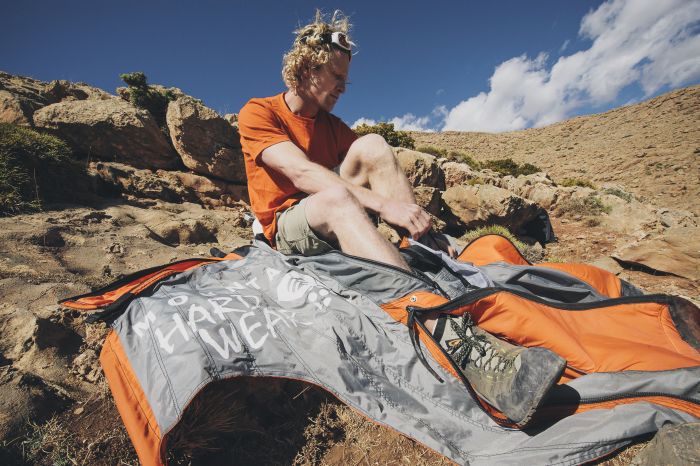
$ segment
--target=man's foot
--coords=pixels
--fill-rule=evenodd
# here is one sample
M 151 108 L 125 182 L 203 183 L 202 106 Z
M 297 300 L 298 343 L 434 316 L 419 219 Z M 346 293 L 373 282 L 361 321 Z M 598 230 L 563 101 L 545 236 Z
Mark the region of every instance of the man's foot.
M 566 360 L 546 348 L 528 348 L 513 345 L 497 338 L 476 326 L 472 321 L 470 314 L 466 313 L 461 318 L 445 317 L 438 321 L 434 337 L 448 353 L 477 393 L 489 403 L 504 414 L 520 428 L 528 422 L 551 388 L 559 379 L 566 365 Z

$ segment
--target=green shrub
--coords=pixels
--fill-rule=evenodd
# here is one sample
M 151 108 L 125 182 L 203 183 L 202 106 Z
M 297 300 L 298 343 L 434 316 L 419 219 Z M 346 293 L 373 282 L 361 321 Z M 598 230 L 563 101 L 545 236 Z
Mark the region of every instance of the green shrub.
M 415 141 L 407 132 L 395 130 L 393 123 L 380 122 L 374 125 L 361 124 L 355 127 L 354 131 L 359 137 L 368 134 L 379 134 L 384 138 L 389 145 L 396 147 L 401 147 L 409 149 L 415 149 Z
M 529 175 L 541 171 L 538 167 L 529 163 L 525 163 L 521 165 L 509 158 L 505 159 L 491 160 L 481 162 L 481 168 L 490 169 L 497 172 L 502 175 L 510 175 L 514 176 L 525 175 Z
M 595 195 L 592 194 L 586 197 L 574 198 L 570 198 L 564 201 L 556 208 L 559 213 L 565 214 L 569 213 L 587 216 L 597 216 L 603 213 L 609 214 L 612 210 L 610 206 L 605 204 Z
M 66 166 L 71 165 L 72 153 L 68 145 L 59 138 L 24 127 L 0 122 L 0 216 L 4 216 L 40 210 L 46 195 L 58 188 L 69 189 L 64 180 L 59 180 L 57 175 L 63 172 Z
M 594 184 L 591 181 L 577 178 L 568 178 L 563 180 L 560 186 L 569 187 L 585 187 L 590 188 L 595 190 L 596 188 Z
M 624 200 L 628 203 L 630 203 L 633 199 L 633 195 L 622 190 L 618 188 L 608 188 L 603 191 L 607 194 L 613 195 L 618 197 Z
M 129 93 L 129 99 L 132 104 L 151 113 L 162 130 L 167 134 L 166 115 L 169 101 L 175 100 L 174 94 L 168 90 L 162 91 L 158 90 L 147 84 L 147 78 L 143 72 L 133 72 L 131 73 L 120 74 L 120 78 L 128 85 Z
M 432 146 L 421 146 L 415 149 L 419 152 L 430 154 L 433 155 L 437 157 L 446 157 L 447 155 L 447 150 L 439 148 Z
M 471 156 L 465 152 L 459 151 L 448 151 L 447 157 L 458 162 L 465 163 L 473 169 L 477 170 L 481 168 L 481 164 Z

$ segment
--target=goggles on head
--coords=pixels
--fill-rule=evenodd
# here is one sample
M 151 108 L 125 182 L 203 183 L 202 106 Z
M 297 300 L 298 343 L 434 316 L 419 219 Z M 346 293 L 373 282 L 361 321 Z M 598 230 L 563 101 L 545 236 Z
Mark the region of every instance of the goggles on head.
M 331 33 L 330 32 L 320 35 L 321 39 L 320 44 L 324 45 L 328 44 L 337 49 L 344 52 L 348 55 L 351 60 L 352 57 L 352 47 L 356 45 L 351 41 L 348 40 L 346 34 L 341 32 L 335 32 Z M 301 43 L 306 43 L 307 36 L 301 38 Z

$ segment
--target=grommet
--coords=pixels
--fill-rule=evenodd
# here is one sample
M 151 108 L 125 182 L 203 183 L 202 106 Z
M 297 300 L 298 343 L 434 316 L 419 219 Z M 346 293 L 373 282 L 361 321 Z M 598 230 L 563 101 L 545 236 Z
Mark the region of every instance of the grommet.
M 410 297 L 410 301 L 414 303 L 417 302 L 418 299 L 416 295 L 414 295 Z

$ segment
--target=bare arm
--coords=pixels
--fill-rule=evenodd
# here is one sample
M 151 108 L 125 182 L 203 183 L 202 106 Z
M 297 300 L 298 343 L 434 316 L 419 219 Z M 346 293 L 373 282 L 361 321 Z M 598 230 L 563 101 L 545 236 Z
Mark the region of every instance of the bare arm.
M 351 183 L 343 179 L 332 171 L 312 161 L 292 142 L 286 141 L 269 147 L 262 152 L 261 156 L 263 163 L 286 176 L 294 185 L 298 189 L 308 194 L 314 194 L 324 189 L 335 186 L 343 186 L 355 196 L 364 208 L 379 215 L 387 222 L 406 229 L 415 239 L 421 236 L 430 228 L 430 219 L 427 213 L 420 207 L 416 205 L 384 198 L 368 189 Z

